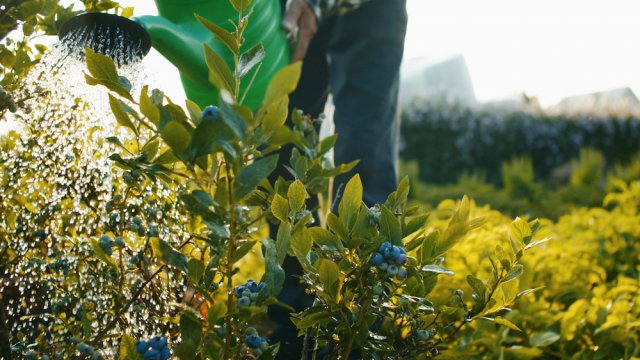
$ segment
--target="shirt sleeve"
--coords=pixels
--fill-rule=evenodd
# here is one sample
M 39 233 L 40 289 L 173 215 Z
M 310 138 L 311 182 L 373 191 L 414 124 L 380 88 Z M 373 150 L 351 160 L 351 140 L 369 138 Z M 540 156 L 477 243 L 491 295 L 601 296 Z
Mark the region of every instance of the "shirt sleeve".
M 339 14 L 341 15 L 357 8 L 370 0 L 305 0 L 314 12 L 318 20 L 322 19 L 325 15 Z

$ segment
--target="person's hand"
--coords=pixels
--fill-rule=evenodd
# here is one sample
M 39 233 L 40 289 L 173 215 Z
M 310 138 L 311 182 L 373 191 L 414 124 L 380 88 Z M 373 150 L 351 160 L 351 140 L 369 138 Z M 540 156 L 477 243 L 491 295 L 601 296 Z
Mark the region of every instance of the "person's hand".
M 308 47 L 317 30 L 317 20 L 312 10 L 305 0 L 289 0 L 287 5 L 282 24 L 283 29 L 291 36 L 295 36 L 297 30 L 297 40 L 293 48 L 292 53 L 291 62 L 295 62 L 301 60 L 305 57 Z

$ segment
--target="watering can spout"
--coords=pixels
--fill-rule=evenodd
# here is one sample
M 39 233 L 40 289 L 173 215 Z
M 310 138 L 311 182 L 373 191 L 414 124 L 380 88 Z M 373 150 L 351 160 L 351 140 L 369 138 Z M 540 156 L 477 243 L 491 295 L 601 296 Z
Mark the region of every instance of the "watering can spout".
M 203 41 L 196 38 L 171 21 L 161 16 L 141 16 L 141 17 L 132 18 L 145 29 L 151 38 L 154 48 L 181 71 L 181 75 L 196 83 L 208 84 L 207 76 L 203 77 L 202 74 L 208 74 L 208 69 L 204 58 L 203 45 Z

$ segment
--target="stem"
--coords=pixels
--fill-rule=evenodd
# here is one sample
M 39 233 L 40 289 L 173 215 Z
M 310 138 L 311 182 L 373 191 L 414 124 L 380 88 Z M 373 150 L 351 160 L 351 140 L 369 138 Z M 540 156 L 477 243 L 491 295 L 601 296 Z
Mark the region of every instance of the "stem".
M 233 183 L 230 178 L 231 173 L 228 164 L 225 164 L 226 172 L 227 187 L 229 192 L 229 202 L 230 207 L 229 211 L 230 217 L 230 233 L 227 251 L 226 268 L 227 284 L 227 304 L 228 314 L 234 313 L 235 305 L 232 279 L 233 271 L 233 265 L 231 261 L 235 248 L 236 223 L 235 214 L 235 206 L 236 204 Z M 233 320 L 230 315 L 225 318 L 227 327 L 225 335 L 225 343 L 223 351 L 223 359 L 231 359 L 230 348 L 233 332 Z

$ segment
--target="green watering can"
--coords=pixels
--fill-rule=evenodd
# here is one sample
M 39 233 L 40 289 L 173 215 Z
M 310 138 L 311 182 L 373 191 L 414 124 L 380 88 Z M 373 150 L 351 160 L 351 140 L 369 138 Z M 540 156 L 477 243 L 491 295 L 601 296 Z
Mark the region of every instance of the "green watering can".
M 140 16 L 131 20 L 110 14 L 96 13 L 89 13 L 77 16 L 63 25 L 60 32 L 61 41 L 74 47 L 82 49 L 87 45 L 94 50 L 111 56 L 119 63 L 126 63 L 132 58 L 145 56 L 151 45 L 166 58 L 177 67 L 187 97 L 203 108 L 208 105 L 218 103 L 218 90 L 208 81 L 209 71 L 205 61 L 203 44 L 207 44 L 233 69 L 233 55 L 226 46 L 214 38 L 214 35 L 194 18 L 194 14 L 198 14 L 213 23 L 231 32 L 235 29 L 229 20 L 237 21 L 238 15 L 228 0 L 155 0 L 160 16 Z M 244 105 L 254 110 L 260 106 L 270 79 L 277 71 L 288 64 L 290 58 L 287 38 L 281 28 L 281 13 L 279 0 L 254 0 L 252 4 L 253 10 L 250 16 L 248 25 L 244 32 L 245 39 L 240 51 L 247 51 L 259 43 L 263 44 L 266 55 L 245 99 Z M 243 95 L 253 75 L 254 70 L 243 78 L 240 94 Z

